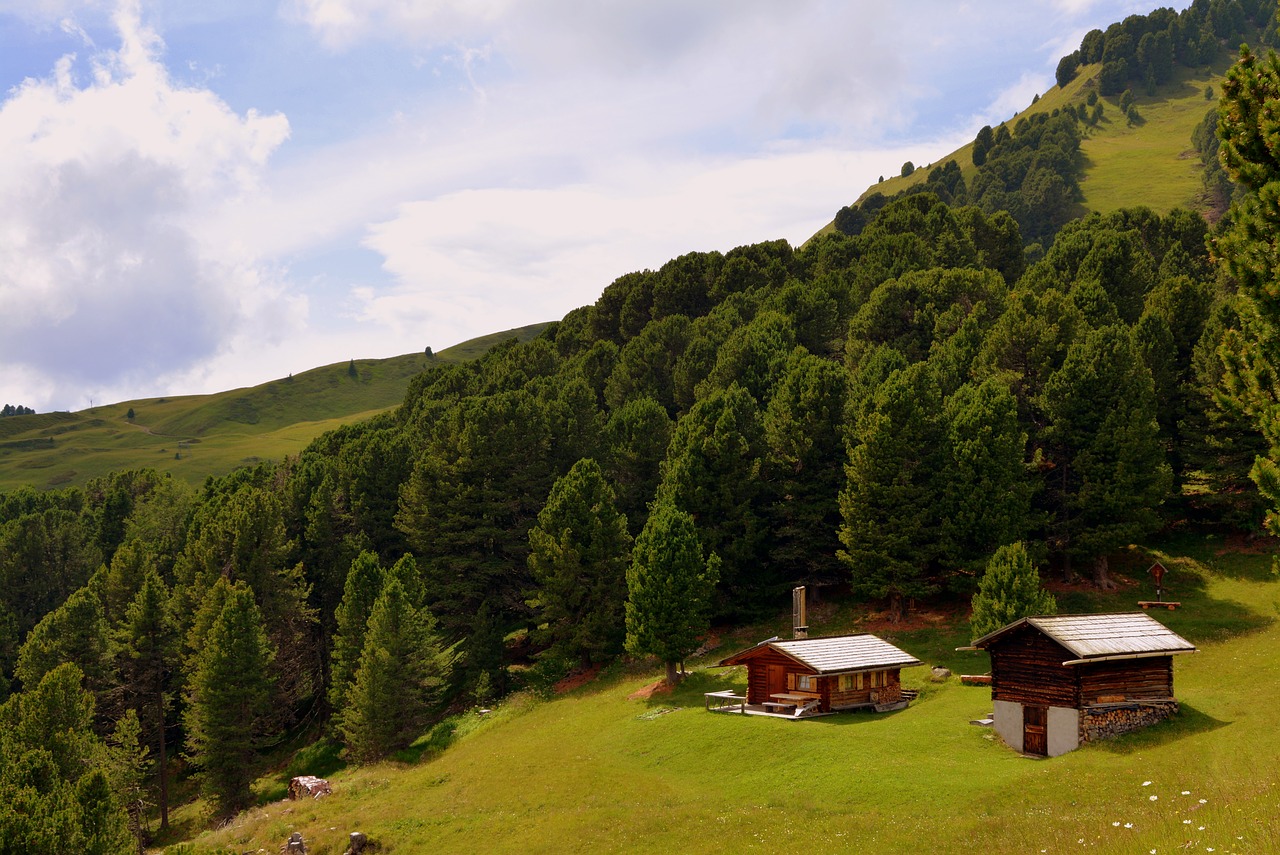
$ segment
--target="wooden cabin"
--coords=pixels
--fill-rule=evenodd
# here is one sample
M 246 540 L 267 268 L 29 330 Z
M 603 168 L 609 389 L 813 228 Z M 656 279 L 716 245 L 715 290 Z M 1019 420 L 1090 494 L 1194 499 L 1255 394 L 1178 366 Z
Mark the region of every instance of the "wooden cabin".
M 976 640 L 971 647 L 989 651 L 995 729 L 1011 748 L 1031 755 L 1054 756 L 1076 749 L 1081 743 L 1102 739 L 1152 724 L 1178 712 L 1173 693 L 1172 655 L 1194 652 L 1197 648 L 1143 612 L 1118 614 L 1037 616 L 1024 618 Z
M 874 635 L 860 634 L 820 638 L 801 638 L 789 640 L 769 640 L 722 660 L 720 667 L 745 665 L 748 673 L 748 689 L 742 711 L 750 707 L 757 711 L 798 716 L 871 707 L 879 711 L 906 706 L 900 682 L 900 668 L 922 664 L 919 660 Z

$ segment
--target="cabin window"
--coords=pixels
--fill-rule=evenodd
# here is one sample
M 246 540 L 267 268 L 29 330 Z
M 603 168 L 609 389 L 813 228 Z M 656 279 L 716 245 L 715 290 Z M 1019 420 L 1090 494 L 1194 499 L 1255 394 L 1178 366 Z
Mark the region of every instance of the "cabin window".
M 840 675 L 839 684 L 839 689 L 842 691 L 852 691 L 855 687 L 855 675 L 851 674 Z
M 870 688 L 878 688 L 886 686 L 886 672 L 880 671 L 870 673 Z
M 797 689 L 808 691 L 813 691 L 813 677 L 806 675 L 797 675 Z

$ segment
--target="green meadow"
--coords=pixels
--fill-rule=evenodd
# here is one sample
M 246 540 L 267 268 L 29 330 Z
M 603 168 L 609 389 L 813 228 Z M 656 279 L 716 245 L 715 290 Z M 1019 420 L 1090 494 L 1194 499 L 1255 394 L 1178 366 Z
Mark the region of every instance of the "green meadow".
M 380 359 L 343 361 L 252 387 L 213 394 L 135 400 L 94 407 L 87 410 L 10 417 L 0 420 L 0 492 L 27 485 L 45 489 L 79 485 L 113 471 L 149 467 L 198 486 L 208 477 L 222 475 L 240 467 L 299 453 L 316 437 L 341 425 L 361 421 L 401 404 L 411 378 L 434 365 L 474 359 L 499 342 L 513 337 L 524 341 L 535 337 L 547 324 L 537 324 L 468 341 L 429 356 L 423 353 Z
M 904 671 L 904 683 L 921 691 L 908 709 L 890 714 L 851 713 L 800 722 L 710 713 L 703 709 L 703 692 L 745 688 L 745 671 L 712 667 L 721 657 L 788 628 L 788 618 L 718 636 L 674 694 L 632 697 L 661 676 L 644 665 L 617 666 L 581 688 L 562 694 L 526 690 L 485 715 L 470 710 L 444 720 L 396 762 L 351 769 L 316 745 L 286 757 L 258 783 L 264 802 L 226 827 L 169 852 L 275 851 L 292 831 L 301 831 L 312 855 L 341 854 L 350 830 L 362 830 L 386 852 L 469 851 L 500 852 L 636 852 L 807 851 L 820 852 L 1280 852 L 1278 765 L 1280 761 L 1280 588 L 1266 553 L 1190 537 L 1131 554 L 1115 571 L 1120 590 L 1102 595 L 1086 584 L 1053 586 L 1062 611 L 1120 611 L 1152 596 L 1145 568 L 1157 557 L 1171 570 L 1166 583 L 1182 608 L 1152 613 L 1201 648 L 1175 660 L 1175 691 L 1182 704 L 1180 715 L 1161 725 L 1049 760 L 1021 757 L 1002 745 L 991 730 L 968 723 L 992 710 L 988 688 L 961 685 L 957 677 L 934 683 L 927 666 Z M 812 608 L 809 623 L 822 634 L 873 630 L 923 659 L 964 674 L 986 671 L 985 655 L 954 650 L 970 640 L 962 614 L 923 614 L 895 629 L 874 615 L 827 603 Z M 335 794 L 321 801 L 279 802 L 288 774 L 328 774 Z M 207 822 L 198 801 L 179 810 L 175 832 L 190 834 Z
M 1180 206 L 1212 215 L 1202 199 L 1202 164 L 1192 144 L 1192 133 L 1209 110 L 1216 107 L 1222 73 L 1234 60 L 1235 55 L 1225 50 L 1211 68 L 1198 70 L 1178 69 L 1173 78 L 1150 96 L 1135 88 L 1133 94 L 1139 117 L 1132 125 L 1119 109 L 1119 96 L 1101 97 L 1105 112 L 1097 126 L 1080 125 L 1082 138 L 1081 211 L 1109 212 L 1120 208 L 1146 206 L 1162 214 Z M 1084 102 L 1090 90 L 1096 90 L 1100 64 L 1081 66 L 1075 78 L 1064 88 L 1052 87 L 1035 102 L 1005 123 L 1012 129 L 1020 116 L 1045 113 Z M 910 176 L 895 175 L 869 187 L 858 200 L 878 191 L 889 196 L 926 181 L 931 169 L 956 159 L 967 183 L 978 174 L 972 162 L 972 142 L 930 164 L 919 164 Z M 1212 87 L 1213 99 L 1205 99 L 1205 87 Z M 831 223 L 822 232 L 835 229 Z

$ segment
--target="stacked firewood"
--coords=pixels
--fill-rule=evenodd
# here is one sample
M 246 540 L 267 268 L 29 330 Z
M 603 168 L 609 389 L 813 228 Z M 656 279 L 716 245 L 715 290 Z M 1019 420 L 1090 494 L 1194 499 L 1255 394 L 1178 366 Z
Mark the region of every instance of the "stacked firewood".
M 1085 709 L 1081 717 L 1081 741 L 1095 741 L 1112 737 L 1157 723 L 1176 713 L 1178 709 L 1177 701 L 1153 701 L 1099 706 Z

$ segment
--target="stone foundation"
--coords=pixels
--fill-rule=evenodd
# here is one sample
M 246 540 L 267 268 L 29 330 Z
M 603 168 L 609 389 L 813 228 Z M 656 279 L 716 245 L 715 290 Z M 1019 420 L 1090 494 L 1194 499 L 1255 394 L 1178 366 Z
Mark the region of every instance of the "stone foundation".
M 1175 700 L 1166 700 L 1096 705 L 1080 710 L 1080 743 L 1091 742 L 1109 738 L 1155 724 L 1177 713 L 1179 708 Z

